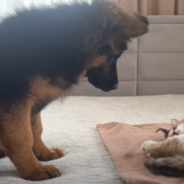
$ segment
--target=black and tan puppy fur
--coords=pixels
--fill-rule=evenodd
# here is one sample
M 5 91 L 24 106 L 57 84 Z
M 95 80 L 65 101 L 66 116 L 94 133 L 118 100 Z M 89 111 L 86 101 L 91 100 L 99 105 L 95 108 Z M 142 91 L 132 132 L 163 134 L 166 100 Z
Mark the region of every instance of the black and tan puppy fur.
M 22 178 L 29 180 L 43 180 L 60 176 L 60 171 L 52 165 L 43 166 L 38 160 L 44 161 L 58 159 L 64 155 L 60 148 L 54 148 L 50 149 L 45 146 L 41 138 L 42 130 L 40 111 L 53 100 L 65 96 L 65 93 L 84 76 L 88 77 L 90 83 L 104 91 L 108 91 L 117 88 L 118 82 L 116 68 L 116 63 L 118 58 L 127 48 L 126 43 L 132 38 L 145 34 L 148 30 L 148 22 L 145 17 L 135 14 L 129 14 L 123 11 L 117 4 L 103 0 L 94 0 L 91 4 L 85 3 L 62 4 L 55 7 L 45 7 L 42 9 L 35 9 L 20 11 L 14 16 L 5 19 L 0 25 L 0 157 L 7 155 L 16 167 Z

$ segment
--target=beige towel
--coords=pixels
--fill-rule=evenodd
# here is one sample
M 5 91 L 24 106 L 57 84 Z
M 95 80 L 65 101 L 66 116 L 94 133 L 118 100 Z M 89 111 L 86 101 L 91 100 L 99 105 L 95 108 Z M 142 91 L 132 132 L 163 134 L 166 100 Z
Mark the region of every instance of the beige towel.
M 143 142 L 147 140 L 161 141 L 164 140 L 164 135 L 162 132 L 154 133 L 159 128 L 171 129 L 171 124 L 151 124 L 133 125 L 129 125 L 121 123 L 113 123 L 109 123 L 97 126 L 98 131 L 104 143 L 108 149 L 116 166 L 118 172 L 121 178 L 128 184 L 184 184 L 184 178 L 173 178 L 160 175 L 158 176 L 153 174 L 144 166 L 144 162 L 146 158 L 143 153 L 140 147 Z

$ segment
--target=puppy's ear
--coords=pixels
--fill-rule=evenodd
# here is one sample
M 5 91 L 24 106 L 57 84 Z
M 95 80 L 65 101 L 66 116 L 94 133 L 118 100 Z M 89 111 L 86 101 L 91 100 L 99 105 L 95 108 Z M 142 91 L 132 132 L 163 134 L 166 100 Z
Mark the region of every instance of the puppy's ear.
M 173 127 L 177 127 L 180 123 L 181 122 L 176 119 L 171 119 L 171 125 L 172 123 Z
M 125 40 L 139 36 L 140 36 L 148 32 L 148 23 L 149 25 L 147 18 L 137 13 L 131 13 L 124 10 L 123 7 L 116 3 L 111 0 L 93 0 L 91 5 L 92 5 L 94 9 L 98 12 L 98 11 L 102 12 L 103 10 L 103 15 L 102 13 L 100 19 L 101 31 L 103 32 L 103 36 L 107 37 L 108 38 L 116 37 L 116 39 Z

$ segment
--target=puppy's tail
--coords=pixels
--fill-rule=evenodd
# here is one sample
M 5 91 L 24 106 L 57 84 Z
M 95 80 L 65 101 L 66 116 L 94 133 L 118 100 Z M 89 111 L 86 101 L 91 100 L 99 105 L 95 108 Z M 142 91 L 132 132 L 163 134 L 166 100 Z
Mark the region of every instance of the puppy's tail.
M 176 155 L 177 156 L 169 157 L 157 158 L 153 158 L 151 157 L 146 160 L 145 165 L 147 168 L 155 174 L 160 174 L 168 176 L 173 176 L 177 177 L 182 176 L 184 175 L 184 156 Z

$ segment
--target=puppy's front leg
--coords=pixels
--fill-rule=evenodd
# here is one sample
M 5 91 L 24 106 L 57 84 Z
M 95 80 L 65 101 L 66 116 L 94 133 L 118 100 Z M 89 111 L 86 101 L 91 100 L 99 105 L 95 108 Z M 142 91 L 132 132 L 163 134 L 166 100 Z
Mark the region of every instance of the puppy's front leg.
M 0 137 L 1 143 L 3 146 L 8 156 L 16 167 L 21 176 L 25 179 L 30 180 L 36 181 L 48 179 L 55 177 L 57 177 L 61 175 L 58 169 L 53 166 L 49 165 L 45 166 L 41 164 L 35 156 L 32 150 L 33 144 L 33 137 L 30 122 L 30 109 L 29 104 L 23 103 L 25 104 L 19 105 L 10 105 L 8 106 L 8 110 L 3 107 L 0 107 L 1 111 L 0 128 Z
M 43 131 L 41 120 L 41 116 L 39 112 L 31 121 L 32 130 L 34 141 L 33 148 L 33 152 L 34 152 L 36 157 L 41 161 L 47 161 L 57 159 L 63 156 L 64 155 L 61 149 L 56 147 L 50 149 L 46 147 L 41 138 L 41 135 Z

